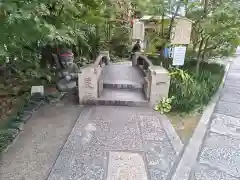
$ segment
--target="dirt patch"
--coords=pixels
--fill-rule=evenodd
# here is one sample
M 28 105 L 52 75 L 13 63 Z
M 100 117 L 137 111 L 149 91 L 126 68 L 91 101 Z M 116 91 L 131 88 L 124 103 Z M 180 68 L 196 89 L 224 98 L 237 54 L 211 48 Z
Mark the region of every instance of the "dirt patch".
M 18 98 L 14 97 L 4 96 L 1 97 L 0 95 L 0 103 L 1 107 L 0 112 L 0 124 L 12 113 L 14 108 L 16 105 L 18 101 Z
M 190 115 L 185 114 L 181 114 L 169 113 L 167 115 L 172 124 L 180 138 L 184 144 L 188 143 L 188 142 L 192 135 L 195 129 L 198 124 L 198 123 L 201 118 L 201 114 L 200 113 L 188 114 Z

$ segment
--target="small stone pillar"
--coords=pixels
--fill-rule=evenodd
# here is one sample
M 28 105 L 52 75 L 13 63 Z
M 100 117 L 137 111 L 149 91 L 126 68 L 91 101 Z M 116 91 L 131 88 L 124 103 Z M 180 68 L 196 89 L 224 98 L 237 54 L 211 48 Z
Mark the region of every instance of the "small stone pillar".
M 101 74 L 101 67 L 100 67 L 92 65 L 90 66 L 85 68 L 78 76 L 78 86 L 79 92 L 78 90 L 79 96 L 79 103 L 82 104 L 96 104 L 96 99 L 97 101 L 99 91 L 98 90 L 98 80 Z
M 168 96 L 169 89 L 170 83 L 170 77 L 169 73 L 165 68 L 158 66 L 154 66 L 149 68 L 150 72 L 150 81 L 151 85 L 150 92 L 150 105 L 153 106 L 157 104 L 162 98 L 167 98 Z
M 132 66 L 137 66 L 138 65 L 137 62 L 138 59 L 141 54 L 141 52 L 135 52 L 133 56 L 132 57 Z

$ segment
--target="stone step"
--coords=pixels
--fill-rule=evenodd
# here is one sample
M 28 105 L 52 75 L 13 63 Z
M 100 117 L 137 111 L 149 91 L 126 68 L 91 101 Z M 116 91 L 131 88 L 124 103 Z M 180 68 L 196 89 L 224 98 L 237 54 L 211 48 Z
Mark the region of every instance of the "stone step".
M 128 89 L 114 89 L 104 88 L 102 95 L 97 101 L 97 104 L 102 105 L 108 105 L 127 106 L 135 106 L 142 107 L 149 106 L 148 103 L 148 102 L 145 98 L 143 92 L 133 91 L 132 91 Z
M 131 83 L 127 83 L 129 84 L 123 83 L 110 83 L 104 82 L 103 87 L 109 89 L 127 89 L 132 91 L 136 91 L 143 92 L 143 84 L 139 84 L 135 83 L 137 84 Z

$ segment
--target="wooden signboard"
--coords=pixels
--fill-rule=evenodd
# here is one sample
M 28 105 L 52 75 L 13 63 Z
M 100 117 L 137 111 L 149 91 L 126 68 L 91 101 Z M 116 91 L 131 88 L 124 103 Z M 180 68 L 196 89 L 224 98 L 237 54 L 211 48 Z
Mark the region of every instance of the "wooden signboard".
M 138 39 L 143 41 L 144 40 L 145 30 L 144 23 L 139 21 L 134 21 L 133 26 L 133 34 L 132 39 Z
M 171 36 L 171 44 L 178 45 L 178 44 L 180 45 L 189 44 L 190 42 L 191 33 L 192 29 L 192 21 L 186 18 L 180 18 L 175 20 L 175 25 L 172 29 Z

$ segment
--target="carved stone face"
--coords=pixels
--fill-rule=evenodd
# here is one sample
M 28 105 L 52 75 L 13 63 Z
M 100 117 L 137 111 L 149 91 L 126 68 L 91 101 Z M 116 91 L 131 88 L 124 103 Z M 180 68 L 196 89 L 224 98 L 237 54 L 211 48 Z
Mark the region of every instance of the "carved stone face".
M 63 49 L 59 54 L 61 63 L 62 64 L 64 68 L 66 68 L 71 65 L 72 65 L 74 60 L 74 56 L 71 50 L 67 50 Z

